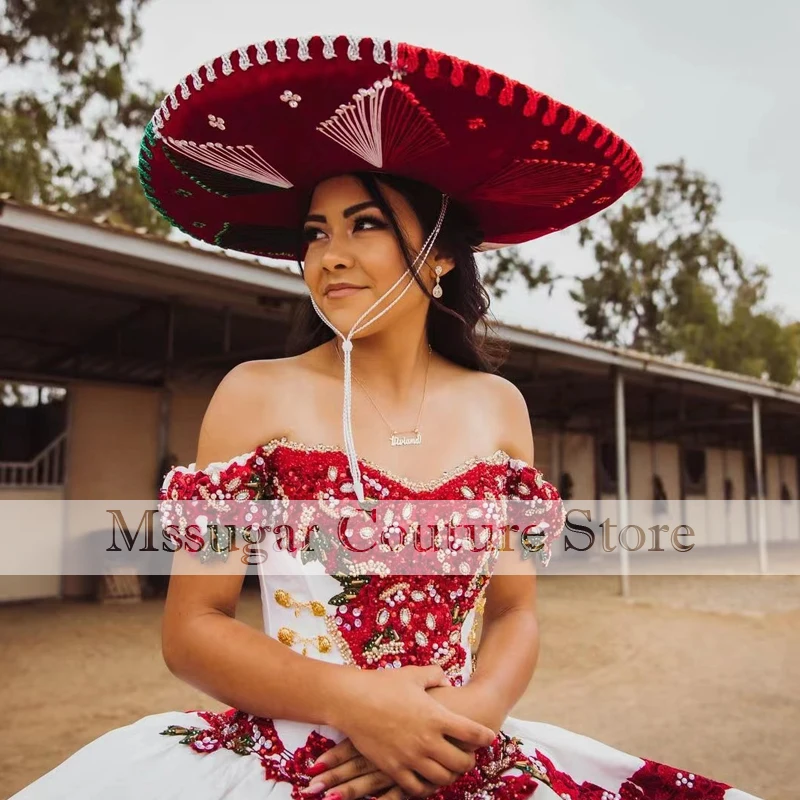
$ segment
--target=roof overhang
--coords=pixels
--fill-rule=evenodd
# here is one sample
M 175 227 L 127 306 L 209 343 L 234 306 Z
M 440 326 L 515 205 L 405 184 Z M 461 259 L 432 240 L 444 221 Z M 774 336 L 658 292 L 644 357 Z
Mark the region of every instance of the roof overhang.
M 283 267 L 267 265 L 256 259 L 245 259 L 122 229 L 106 224 L 78 219 L 68 214 L 9 201 L 0 201 L 0 238 L 4 268 L 47 278 L 156 297 L 162 301 L 174 300 L 263 315 L 265 305 L 291 303 L 307 291 L 300 275 Z M 564 358 L 574 370 L 583 367 L 617 368 L 638 375 L 647 375 L 752 397 L 761 397 L 800 405 L 800 389 L 596 343 L 579 341 L 534 330 L 499 324 L 494 331 L 519 349 L 537 351 Z

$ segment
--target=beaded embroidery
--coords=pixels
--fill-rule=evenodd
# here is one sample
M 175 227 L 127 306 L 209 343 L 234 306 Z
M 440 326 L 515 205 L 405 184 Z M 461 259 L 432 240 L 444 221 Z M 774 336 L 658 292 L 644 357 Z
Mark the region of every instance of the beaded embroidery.
M 283 625 L 275 634 L 286 646 L 311 645 L 324 654 L 335 646 L 343 662 L 365 669 L 396 668 L 406 665 L 438 664 L 456 687 L 464 683 L 467 659 L 463 627 L 474 612 L 473 634 L 483 605 L 493 553 L 487 550 L 476 570 L 447 575 L 392 575 L 381 571 L 379 562 L 366 562 L 370 574 L 331 573 L 341 588 L 326 601 L 297 602 L 286 589 L 274 589 L 274 600 L 283 608 L 294 609 L 296 617 L 305 609 L 324 620 L 328 635 L 303 636 Z M 205 469 L 176 467 L 166 476 L 160 497 L 184 527 L 191 522 L 191 500 L 200 498 L 222 508 L 250 500 L 317 498 L 324 506 L 352 493 L 345 453 L 338 446 L 306 446 L 281 437 L 229 461 L 209 464 Z M 482 500 L 481 514 L 491 513 L 503 493 L 535 504 L 555 498 L 555 492 L 537 470 L 499 450 L 487 457 L 470 459 L 429 481 L 410 481 L 363 459 L 365 484 L 388 500 L 468 498 Z M 316 757 L 334 744 L 313 731 L 304 746 L 293 753 L 286 750 L 272 721 L 232 710 L 224 714 L 200 713 L 209 728 L 170 727 L 162 733 L 175 736 L 201 754 L 223 749 L 259 758 L 266 778 L 291 783 L 293 798 L 306 797 L 298 792 L 310 782 L 306 770 Z M 500 800 L 521 800 L 530 796 L 538 783 L 550 783 L 542 763 L 522 753 L 519 742 L 501 731 L 493 744 L 476 752 L 476 766 L 452 785 L 432 795 L 437 800 L 477 800 L 488 797 Z M 314 557 L 327 563 L 328 554 L 322 549 Z M 475 644 L 472 634 L 466 635 L 467 647 Z M 551 528 L 558 528 L 558 517 L 553 517 Z
M 180 742 L 200 754 L 208 754 L 224 748 L 239 755 L 258 758 L 264 770 L 264 779 L 291 784 L 293 800 L 319 796 L 299 793 L 312 782 L 308 771 L 315 760 L 334 745 L 332 741 L 312 730 L 305 745 L 293 752 L 287 749 L 278 734 L 273 721 L 232 709 L 223 713 L 195 712 L 208 724 L 208 728 L 169 726 L 160 735 L 181 737 Z M 519 740 L 501 732 L 492 744 L 475 752 L 475 766 L 448 787 L 444 787 L 431 795 L 431 800 L 522 800 L 531 796 L 539 782 L 550 784 L 547 775 L 537 766 L 538 762 L 524 754 Z M 503 774 L 514 768 L 519 774 Z

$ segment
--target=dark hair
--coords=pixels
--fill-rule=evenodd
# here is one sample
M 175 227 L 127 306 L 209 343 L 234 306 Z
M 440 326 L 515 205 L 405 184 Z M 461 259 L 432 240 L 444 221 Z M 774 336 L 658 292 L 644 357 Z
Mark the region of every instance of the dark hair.
M 490 336 L 491 326 L 487 317 L 491 298 L 481 282 L 473 248 L 482 242 L 482 235 L 475 221 L 463 207 L 451 199 L 435 245 L 445 257 L 453 258 L 455 267 L 441 278 L 443 297 L 439 300 L 433 297 L 418 274 L 413 273 L 414 254 L 380 185 L 384 183 L 397 191 L 407 200 L 419 219 L 425 241 L 434 228 L 441 212 L 442 194 L 431 186 L 409 178 L 368 172 L 350 173 L 359 181 L 387 218 L 398 241 L 408 270 L 431 300 L 426 324 L 429 343 L 435 351 L 452 362 L 471 369 L 490 372 L 496 371 L 506 357 L 507 347 L 501 340 Z M 299 304 L 293 318 L 287 344 L 287 355 L 300 354 L 331 339 L 336 335 L 318 316 L 309 298 L 304 298 Z M 298 255 L 298 261 L 302 273 L 302 258 Z

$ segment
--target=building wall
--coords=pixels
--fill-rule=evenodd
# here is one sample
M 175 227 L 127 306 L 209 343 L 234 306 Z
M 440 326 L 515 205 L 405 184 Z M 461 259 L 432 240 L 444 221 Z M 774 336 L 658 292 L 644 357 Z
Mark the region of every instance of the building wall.
M 676 443 L 659 441 L 655 442 L 633 440 L 629 444 L 629 476 L 630 498 L 634 500 L 644 500 L 653 498 L 653 481 L 655 474 L 661 478 L 668 500 L 680 499 L 680 481 L 679 448 Z
M 570 473 L 573 481 L 573 498 L 578 499 L 592 499 L 595 494 L 595 477 L 594 438 L 591 434 L 566 433 L 563 438 L 563 450 L 564 462 L 562 470 Z
M 89 383 L 75 383 L 70 386 L 70 424 L 67 443 L 67 483 L 65 487 L 50 491 L 0 490 L 0 499 L 101 500 L 155 500 L 162 476 L 158 450 L 162 392 L 157 389 L 117 386 Z M 210 387 L 182 386 L 173 390 L 167 450 L 174 456 L 173 464 L 189 464 L 196 456 L 197 441 L 202 419 L 213 392 Z M 91 595 L 94 585 L 93 577 L 71 575 L 61 576 L 59 563 L 48 563 L 46 570 L 54 574 L 40 576 L 0 575 L 0 602 L 64 596 L 77 597 Z M 53 527 L 53 541 L 60 541 L 61 531 L 65 530 L 69 541 L 80 542 L 90 528 L 96 527 L 96 509 L 77 504 L 67 507 L 67 519 L 55 518 L 46 524 Z M 61 553 L 50 552 L 46 558 L 60 560 Z
M 196 460 L 198 439 L 203 418 L 214 391 L 213 387 L 189 385 L 173 385 L 172 392 L 168 441 L 168 450 L 174 457 L 174 465 L 188 465 Z
M 27 565 L 13 563 L 14 552 L 4 555 L 4 571 L 20 574 L 0 574 L 0 603 L 58 597 L 61 592 L 61 568 L 62 552 L 59 533 L 61 526 L 61 505 L 54 502 L 38 505 L 34 515 L 20 503 L 4 506 L 3 523 L 8 529 L 15 529 L 40 539 L 41 545 L 36 547 L 34 568 L 41 570 L 42 574 L 21 574 L 35 571 Z M 44 489 L 0 488 L 0 501 L 60 501 L 64 499 L 63 488 Z M 14 520 L 14 514 L 19 514 L 22 519 Z M 31 517 L 35 520 L 35 527 L 31 528 Z
M 140 499 L 153 497 L 157 485 L 160 390 L 155 389 L 94 384 L 75 384 L 70 386 L 71 412 L 68 453 L 67 499 Z
M 706 543 L 716 545 L 756 542 L 757 532 L 756 508 L 749 503 L 744 506 L 725 502 L 725 481 L 730 480 L 732 500 L 738 501 L 746 500 L 746 452 L 720 448 L 706 448 L 706 493 L 688 495 L 680 513 L 693 516 L 688 522 L 697 526 L 698 535 L 703 535 Z M 653 495 L 653 474 L 660 475 L 667 495 L 670 514 L 675 515 L 674 501 L 681 502 L 681 449 L 677 442 L 630 440 L 628 444 L 628 472 L 630 501 L 650 500 Z M 537 439 L 537 450 L 544 450 L 537 457 L 537 463 L 543 470 L 546 462 L 554 467 L 550 478 L 555 483 L 563 470 L 570 472 L 574 482 L 573 499 L 592 499 L 595 495 L 595 472 L 597 468 L 594 437 L 588 434 L 567 433 L 562 436 L 557 432 L 548 432 L 547 436 Z M 800 541 L 800 513 L 796 503 L 780 503 L 781 487 L 785 485 L 793 502 L 798 499 L 798 458 L 791 455 L 765 454 L 765 475 L 767 506 L 767 537 L 769 542 Z M 616 493 L 602 493 L 600 499 L 607 502 L 609 512 L 614 506 Z M 558 452 L 563 453 L 563 464 L 559 466 Z M 541 438 L 545 438 L 544 447 L 539 443 Z
M 798 480 L 798 459 L 792 456 L 782 455 L 780 459 L 780 470 L 782 481 L 785 485 L 791 499 L 789 503 L 781 503 L 781 518 L 779 522 L 781 534 L 780 540 L 789 540 L 796 541 L 800 540 L 800 510 L 798 502 L 798 491 L 800 487 Z
M 157 389 L 88 383 L 75 383 L 70 386 L 70 427 L 68 443 L 66 499 L 71 500 L 156 500 L 158 481 L 158 447 L 161 392 Z M 95 525 L 96 512 L 87 519 L 86 509 L 77 504 L 69 507 L 66 523 L 68 541 L 77 542 Z M 84 596 L 92 592 L 94 577 L 64 575 L 62 586 L 64 596 Z

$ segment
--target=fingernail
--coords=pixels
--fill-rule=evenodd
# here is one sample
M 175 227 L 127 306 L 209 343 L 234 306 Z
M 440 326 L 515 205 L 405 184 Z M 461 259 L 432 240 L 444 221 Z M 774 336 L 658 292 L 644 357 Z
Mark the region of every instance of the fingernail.
M 323 800 L 342 800 L 342 796 L 338 791 L 332 793 L 326 794 L 323 798 Z
M 320 781 L 312 781 L 308 787 L 301 789 L 301 793 L 306 794 L 316 794 L 322 792 L 326 788 L 324 783 Z
M 316 762 L 305 771 L 310 776 L 316 776 L 320 774 L 328 769 L 328 765 L 323 762 Z

